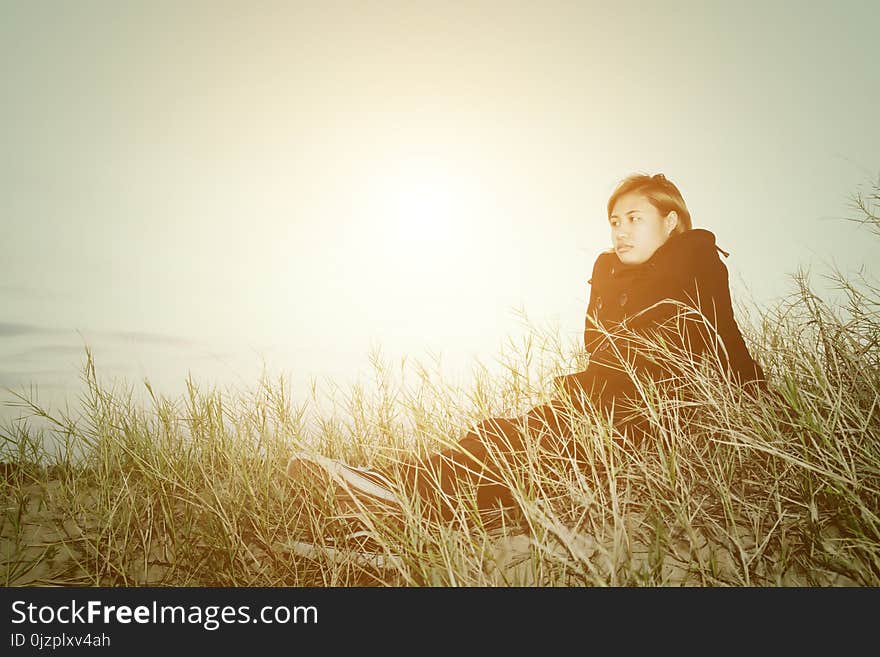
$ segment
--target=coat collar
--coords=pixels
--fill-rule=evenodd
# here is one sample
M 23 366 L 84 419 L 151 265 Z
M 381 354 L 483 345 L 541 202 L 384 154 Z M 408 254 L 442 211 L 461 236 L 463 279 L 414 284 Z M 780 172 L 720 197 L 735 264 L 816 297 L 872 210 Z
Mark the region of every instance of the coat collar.
M 727 258 L 730 254 L 717 246 L 715 235 L 711 231 L 700 228 L 695 228 L 670 236 L 652 255 L 646 262 L 634 265 L 621 262 L 613 250 L 607 251 L 612 269 L 612 274 L 616 273 L 633 272 L 657 267 L 659 263 L 670 259 L 675 260 L 695 250 L 708 249 L 717 250 Z
M 696 249 L 710 249 L 716 247 L 715 235 L 711 231 L 701 228 L 697 228 L 674 234 L 669 237 L 665 243 L 660 246 L 644 264 L 646 264 L 671 257 L 675 257 L 684 252 L 689 252 Z

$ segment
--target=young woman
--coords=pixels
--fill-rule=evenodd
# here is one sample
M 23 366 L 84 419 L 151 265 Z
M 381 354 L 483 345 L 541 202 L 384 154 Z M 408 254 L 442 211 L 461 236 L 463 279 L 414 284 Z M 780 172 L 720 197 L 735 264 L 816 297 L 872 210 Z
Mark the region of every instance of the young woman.
M 734 318 L 728 283 L 728 272 L 711 231 L 692 228 L 690 214 L 678 188 L 662 174 L 629 176 L 617 186 L 606 205 L 613 249 L 599 255 L 593 268 L 584 339 L 590 362 L 584 371 L 557 378 L 559 400 L 533 408 L 521 418 L 488 418 L 451 448 L 421 459 L 413 459 L 383 471 L 355 468 L 339 461 L 307 453 L 296 453 L 288 464 L 288 474 L 293 478 L 318 477 L 335 483 L 338 495 L 356 508 L 384 506 L 393 511 L 403 496 L 418 496 L 427 512 L 450 519 L 466 490 L 475 491 L 477 506 L 483 511 L 513 502 L 503 470 L 529 449 L 529 435 L 535 447 L 566 458 L 580 467 L 591 467 L 571 435 L 569 411 L 597 411 L 607 417 L 630 439 L 641 440 L 647 433 L 638 412 L 644 383 L 649 380 L 660 386 L 675 386 L 682 380 L 681 362 L 705 358 L 727 374 L 739 385 L 764 389 L 764 373 L 750 355 Z

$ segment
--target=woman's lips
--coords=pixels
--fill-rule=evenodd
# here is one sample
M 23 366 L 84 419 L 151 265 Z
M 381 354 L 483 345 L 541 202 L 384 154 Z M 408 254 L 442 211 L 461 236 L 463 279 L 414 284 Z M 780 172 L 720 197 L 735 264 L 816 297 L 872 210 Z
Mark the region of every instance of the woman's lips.
M 620 252 L 624 252 L 632 249 L 633 247 L 630 245 L 622 245 L 617 247 L 617 250 L 620 254 Z

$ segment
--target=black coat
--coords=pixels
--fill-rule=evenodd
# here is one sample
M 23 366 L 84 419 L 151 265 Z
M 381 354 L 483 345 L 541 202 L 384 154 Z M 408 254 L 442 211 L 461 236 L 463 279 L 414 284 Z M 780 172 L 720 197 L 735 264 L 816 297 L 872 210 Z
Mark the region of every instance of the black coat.
M 754 383 L 764 388 L 764 372 L 751 356 L 735 320 L 729 291 L 728 270 L 720 258 L 714 234 L 704 229 L 693 229 L 671 236 L 644 264 L 624 265 L 613 251 L 601 254 L 596 260 L 590 281 L 591 291 L 584 332 L 584 344 L 590 356 L 587 370 L 560 379 L 567 392 L 574 385 L 587 391 L 590 396 L 604 402 L 621 395 L 636 397 L 633 377 L 647 376 L 659 382 L 681 380 L 680 358 L 706 357 L 744 384 Z M 660 343 L 667 345 L 680 356 L 672 359 L 651 346 Z

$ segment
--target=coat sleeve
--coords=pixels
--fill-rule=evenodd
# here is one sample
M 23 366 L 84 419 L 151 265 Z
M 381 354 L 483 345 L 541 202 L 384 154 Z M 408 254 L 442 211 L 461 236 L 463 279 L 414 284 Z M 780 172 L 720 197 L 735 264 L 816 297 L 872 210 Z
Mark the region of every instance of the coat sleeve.
M 601 405 L 609 404 L 615 396 L 635 394 L 632 383 L 624 370 L 619 367 L 606 368 L 598 364 L 605 351 L 596 352 L 598 346 L 606 342 L 604 332 L 598 327 L 599 299 L 610 276 L 611 267 L 616 257 L 607 252 L 602 254 L 596 259 L 589 282 L 590 286 L 589 302 L 585 316 L 584 335 L 584 347 L 590 355 L 590 363 L 586 370 L 555 377 L 554 382 L 560 391 L 579 407 L 581 400 L 588 398 Z
M 601 285 L 602 280 L 607 274 L 607 262 L 606 257 L 603 253 L 596 260 L 594 264 L 591 277 L 588 282 L 590 286 L 589 302 L 585 316 L 583 342 L 585 350 L 589 353 L 593 351 L 598 341 L 598 337 L 594 325 L 591 321 L 591 317 L 595 316 L 598 295 L 597 290 Z

